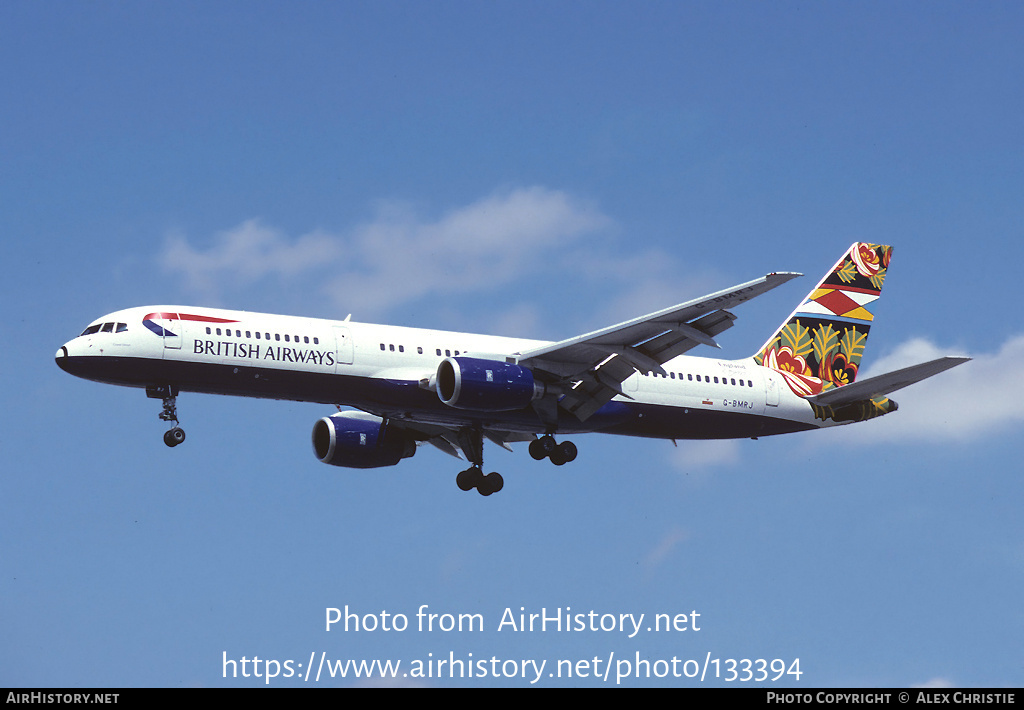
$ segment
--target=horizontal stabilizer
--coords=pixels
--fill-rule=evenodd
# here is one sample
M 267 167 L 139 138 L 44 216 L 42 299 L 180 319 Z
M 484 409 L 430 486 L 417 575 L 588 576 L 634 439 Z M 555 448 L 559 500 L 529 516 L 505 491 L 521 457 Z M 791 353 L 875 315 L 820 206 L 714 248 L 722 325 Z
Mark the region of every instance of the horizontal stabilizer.
M 874 397 L 883 396 L 930 377 L 970 360 L 970 357 L 949 356 L 912 366 L 829 390 L 816 395 L 806 397 L 807 401 L 815 405 L 836 407 L 870 399 Z

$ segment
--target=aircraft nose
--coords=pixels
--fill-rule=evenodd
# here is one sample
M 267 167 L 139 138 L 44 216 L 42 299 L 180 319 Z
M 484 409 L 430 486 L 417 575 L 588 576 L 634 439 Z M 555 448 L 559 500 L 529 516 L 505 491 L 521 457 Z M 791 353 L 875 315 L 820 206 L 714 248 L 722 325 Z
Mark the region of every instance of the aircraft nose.
M 67 366 L 68 352 L 66 346 L 62 346 L 55 354 L 55 360 L 57 365 L 63 370 L 67 371 Z

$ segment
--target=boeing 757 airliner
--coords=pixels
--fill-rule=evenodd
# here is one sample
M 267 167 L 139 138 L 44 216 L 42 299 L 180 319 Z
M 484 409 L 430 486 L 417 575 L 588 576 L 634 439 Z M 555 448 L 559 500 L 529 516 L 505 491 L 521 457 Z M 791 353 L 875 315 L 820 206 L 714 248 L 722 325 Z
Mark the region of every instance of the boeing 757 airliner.
M 414 454 L 418 444 L 429 443 L 472 464 L 456 476 L 458 487 L 488 496 L 504 487 L 500 473 L 483 473 L 484 439 L 510 450 L 513 442 L 528 442 L 531 457 L 561 465 L 576 459 L 577 446 L 555 436 L 593 432 L 667 439 L 753 438 L 862 421 L 897 410 L 888 394 L 969 360 L 964 357 L 946 357 L 867 379 L 857 379 L 865 344 L 893 251 L 889 246 L 855 242 L 755 355 L 733 361 L 685 355 L 699 345 L 719 347 L 715 340 L 737 317 L 729 310 L 800 275 L 778 272 L 713 294 L 587 334 L 556 342 L 193 307 L 151 306 L 122 310 L 99 318 L 56 352 L 56 364 L 73 375 L 106 383 L 143 388 L 149 397 L 162 399 L 161 419 L 175 424 L 163 436 L 170 448 L 186 440 L 178 421 L 176 397 L 182 391 L 301 401 L 353 407 L 318 420 L 311 431 L 314 454 L 325 464 L 357 468 L 389 467 Z

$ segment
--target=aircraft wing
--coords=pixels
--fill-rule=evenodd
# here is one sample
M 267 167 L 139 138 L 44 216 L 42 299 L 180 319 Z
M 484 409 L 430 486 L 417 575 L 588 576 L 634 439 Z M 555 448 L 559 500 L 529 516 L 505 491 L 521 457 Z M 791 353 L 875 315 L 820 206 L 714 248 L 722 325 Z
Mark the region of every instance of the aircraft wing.
M 819 394 L 806 397 L 807 401 L 820 406 L 840 406 L 889 394 L 905 387 L 954 367 L 970 360 L 970 357 L 949 356 L 898 370 L 825 391 Z
M 559 406 L 575 414 L 582 422 L 617 394 L 623 394 L 621 384 L 636 371 L 650 371 L 665 375 L 664 363 L 701 344 L 719 347 L 714 336 L 732 326 L 735 316 L 726 309 L 747 301 L 797 277 L 800 273 L 780 272 L 606 328 L 519 354 L 518 363 L 536 372 L 547 373 L 553 380 L 573 383 L 572 387 L 559 402 Z

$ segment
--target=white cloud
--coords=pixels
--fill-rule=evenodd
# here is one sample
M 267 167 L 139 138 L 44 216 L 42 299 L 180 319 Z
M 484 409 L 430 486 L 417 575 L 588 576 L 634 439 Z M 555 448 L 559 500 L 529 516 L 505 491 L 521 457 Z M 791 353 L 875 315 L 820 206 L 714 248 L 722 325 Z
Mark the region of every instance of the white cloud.
M 672 253 L 659 249 L 638 249 L 634 243 L 620 250 L 612 246 L 586 244 L 567 253 L 561 261 L 564 265 L 563 271 L 591 283 L 598 284 L 600 288 L 580 294 L 581 303 L 560 306 L 568 310 L 572 308 L 587 315 L 583 328 L 587 330 L 599 328 L 627 320 L 707 294 L 734 283 L 738 276 L 725 274 L 713 267 L 696 269 L 684 264 Z M 595 293 L 603 297 L 599 309 L 593 300 Z
M 497 193 L 433 219 L 423 219 L 409 203 L 379 202 L 374 219 L 343 233 L 312 232 L 294 239 L 256 220 L 249 220 L 232 229 L 216 234 L 207 250 L 193 246 L 183 234 L 168 235 L 159 259 L 165 270 L 185 276 L 185 287 L 208 300 L 219 301 L 228 290 L 254 286 L 271 277 L 292 283 L 320 273 L 319 286 L 334 301 L 339 311 L 354 311 L 364 318 L 433 293 L 472 293 L 500 287 L 527 276 L 567 266 L 565 259 L 583 237 L 605 230 L 612 222 L 594 206 L 561 191 L 531 186 Z
M 672 466 L 683 474 L 701 476 L 716 468 L 731 467 L 740 462 L 740 440 L 690 440 L 677 442 L 677 447 L 670 456 L 670 462 Z
M 430 221 L 420 219 L 409 206 L 396 203 L 382 203 L 374 220 L 356 228 L 348 241 L 353 258 L 327 288 L 337 302 L 357 311 L 377 311 L 433 293 L 471 293 L 511 283 L 525 275 L 548 270 L 563 260 L 566 249 L 587 234 L 604 229 L 611 221 L 595 208 L 562 192 L 534 186 L 494 195 Z
M 168 271 L 181 273 L 186 278 L 186 286 L 206 298 L 216 300 L 225 287 L 247 286 L 269 277 L 294 278 L 315 267 L 338 258 L 341 250 L 337 240 L 324 233 L 314 232 L 292 240 L 280 232 L 254 219 L 214 235 L 212 247 L 205 251 L 196 250 L 181 233 L 167 236 L 160 258 L 161 265 Z
M 690 534 L 682 528 L 674 526 L 661 538 L 653 548 L 645 557 L 643 561 L 643 565 L 649 572 L 657 567 L 668 558 L 679 545 L 690 538 Z
M 951 680 L 941 677 L 935 677 L 921 684 L 916 684 L 910 687 L 919 688 L 951 688 L 955 686 Z
M 562 191 L 536 186 L 501 190 L 437 216 L 426 216 L 410 202 L 379 201 L 370 220 L 333 232 L 320 230 L 293 237 L 254 218 L 215 235 L 202 247 L 181 233 L 168 234 L 158 259 L 166 272 L 182 277 L 183 289 L 204 303 L 257 309 L 267 307 L 303 310 L 311 300 L 319 301 L 318 310 L 364 321 L 385 320 L 400 308 L 434 327 L 453 327 L 523 337 L 567 337 L 651 312 L 722 287 L 729 280 L 713 270 L 698 271 L 684 267 L 672 253 L 621 243 L 613 238 L 614 222 L 592 203 Z M 488 305 L 472 321 L 473 308 L 464 308 L 463 296 Z M 416 314 L 417 308 L 428 305 L 436 311 Z

